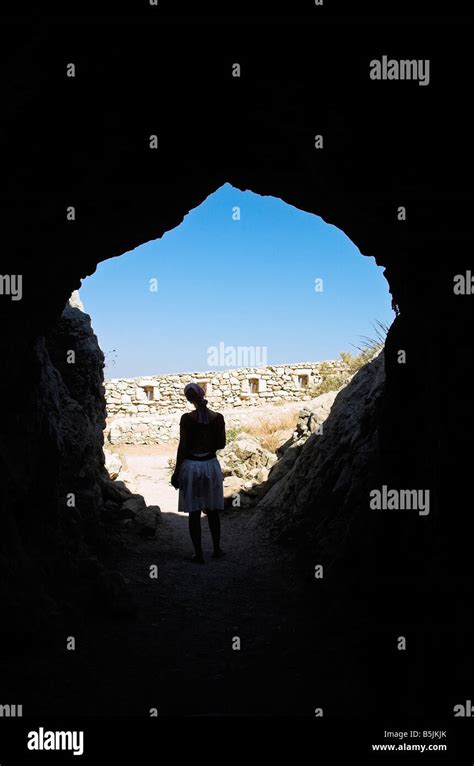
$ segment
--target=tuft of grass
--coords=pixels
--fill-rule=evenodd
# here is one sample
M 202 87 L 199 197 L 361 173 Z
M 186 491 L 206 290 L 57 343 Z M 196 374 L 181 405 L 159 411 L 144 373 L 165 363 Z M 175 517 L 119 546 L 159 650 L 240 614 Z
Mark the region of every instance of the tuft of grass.
M 331 391 L 337 390 L 347 382 L 350 376 L 349 374 L 338 374 L 336 375 L 331 375 L 324 379 L 317 385 L 312 387 L 309 391 L 310 396 L 314 398 Z
M 384 324 L 378 320 L 374 323 L 375 337 L 361 336 L 362 342 L 358 345 L 353 346 L 360 352 L 356 355 L 349 352 L 340 352 L 341 361 L 346 365 L 346 369 L 343 373 L 334 371 L 328 363 L 323 363 L 320 368 L 322 379 L 321 383 L 311 388 L 309 392 L 312 397 L 316 397 L 327 392 L 337 390 L 348 382 L 349 378 L 353 376 L 359 369 L 370 361 L 378 353 L 383 349 L 387 332 L 389 328 Z
M 256 418 L 252 424 L 245 427 L 245 431 L 251 435 L 258 437 L 260 442 L 264 448 L 272 452 L 276 451 L 291 433 L 295 430 L 299 415 L 296 409 L 291 411 L 277 412 Z
M 373 324 L 375 335 L 375 337 L 365 336 L 361 336 L 362 341 L 359 345 L 355 345 L 355 347 L 359 352 L 359 357 L 363 357 L 365 360 L 363 364 L 370 360 L 374 356 L 383 349 L 388 331 L 389 327 L 377 319 Z
M 172 457 L 171 456 L 168 460 L 168 466 L 169 472 L 170 478 L 174 472 L 176 465 L 176 458 Z

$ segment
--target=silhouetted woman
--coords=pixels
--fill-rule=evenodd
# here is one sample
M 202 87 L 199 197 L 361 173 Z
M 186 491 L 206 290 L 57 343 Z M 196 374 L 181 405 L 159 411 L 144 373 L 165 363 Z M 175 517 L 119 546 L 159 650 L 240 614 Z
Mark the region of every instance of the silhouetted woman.
M 180 439 L 177 453 L 175 470 L 170 483 L 179 490 L 178 511 L 189 513 L 189 530 L 195 553 L 191 560 L 198 563 L 204 563 L 201 541 L 201 510 L 207 515 L 214 548 L 213 558 L 219 558 L 224 552 L 220 547 L 220 521 L 219 512 L 224 507 L 222 470 L 216 456 L 216 450 L 225 447 L 226 441 L 225 422 L 222 414 L 213 411 L 208 408 L 203 389 L 196 382 L 185 385 L 184 392 L 186 397 L 195 407 L 194 411 L 183 414 L 180 421 Z

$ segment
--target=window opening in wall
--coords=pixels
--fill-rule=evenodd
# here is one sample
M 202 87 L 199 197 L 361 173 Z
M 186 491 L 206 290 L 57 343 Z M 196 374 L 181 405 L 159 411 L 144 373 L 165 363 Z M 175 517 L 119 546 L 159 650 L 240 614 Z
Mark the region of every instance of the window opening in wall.
M 145 386 L 144 389 L 145 394 L 148 401 L 153 401 L 154 399 L 154 391 L 153 386 Z
M 259 393 L 259 380 L 256 378 L 250 378 L 249 381 L 249 391 L 251 394 L 255 394 Z

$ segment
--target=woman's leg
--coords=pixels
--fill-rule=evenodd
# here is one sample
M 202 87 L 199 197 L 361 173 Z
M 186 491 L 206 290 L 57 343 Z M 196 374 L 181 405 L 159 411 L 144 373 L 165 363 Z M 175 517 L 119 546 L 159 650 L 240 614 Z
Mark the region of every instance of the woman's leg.
M 220 546 L 220 518 L 218 510 L 208 510 L 207 513 L 208 521 L 213 543 L 214 551 L 214 557 L 220 556 L 223 552 Z
M 203 560 L 203 555 L 201 543 L 201 511 L 199 510 L 197 511 L 193 511 L 189 513 L 189 531 L 190 535 L 195 551 L 195 556 L 197 560 Z

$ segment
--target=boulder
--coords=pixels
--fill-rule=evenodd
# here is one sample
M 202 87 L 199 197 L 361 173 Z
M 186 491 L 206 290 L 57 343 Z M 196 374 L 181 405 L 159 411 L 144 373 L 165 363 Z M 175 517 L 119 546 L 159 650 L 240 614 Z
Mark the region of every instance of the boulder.
M 273 485 L 281 480 L 292 468 L 300 452 L 303 445 L 298 441 L 288 446 L 288 447 L 280 458 L 272 467 L 265 482 L 264 489 L 266 493 Z
M 105 467 L 109 476 L 109 478 L 113 480 L 117 478 L 122 468 L 122 462 L 120 456 L 116 453 L 104 449 L 105 463 Z
M 244 483 L 244 480 L 238 477 L 234 476 L 227 476 L 224 480 L 223 484 L 224 490 L 224 498 L 231 497 L 236 494 L 240 493 Z
M 134 518 L 141 512 L 145 510 L 146 504 L 144 498 L 140 495 L 134 494 L 122 504 L 121 509 L 121 513 L 127 513 L 128 516 Z
M 241 434 L 234 441 L 230 442 L 220 454 L 219 459 L 224 477 L 234 476 L 245 480 L 254 479 L 261 468 L 269 468 L 276 462 L 277 458 L 275 454 L 263 448 L 259 441 L 256 437 L 245 434 Z
M 157 506 L 146 506 L 138 510 L 133 516 L 133 520 L 138 530 L 138 532 L 144 536 L 154 536 L 161 516 L 161 509 Z
M 119 503 L 116 502 L 112 500 L 107 500 L 104 504 L 104 509 L 112 513 L 114 513 L 118 511 L 120 507 Z
M 120 505 L 126 500 L 131 498 L 132 494 L 123 481 L 114 481 L 107 479 L 102 479 L 102 496 L 104 501 L 111 500 L 116 502 Z

